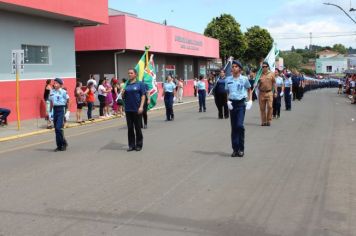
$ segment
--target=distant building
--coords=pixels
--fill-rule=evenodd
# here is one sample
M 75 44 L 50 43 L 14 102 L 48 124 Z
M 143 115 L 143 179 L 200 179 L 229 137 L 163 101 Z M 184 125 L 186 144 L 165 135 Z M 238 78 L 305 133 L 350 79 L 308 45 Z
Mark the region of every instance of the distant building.
M 348 69 L 349 65 L 349 58 L 342 55 L 329 56 L 330 54 L 323 57 L 316 59 L 316 73 L 319 74 L 333 74 L 344 73 L 344 71 Z
M 340 54 L 338 52 L 326 49 L 324 50 L 319 52 L 316 54 L 320 57 L 318 58 L 329 58 L 334 57 Z

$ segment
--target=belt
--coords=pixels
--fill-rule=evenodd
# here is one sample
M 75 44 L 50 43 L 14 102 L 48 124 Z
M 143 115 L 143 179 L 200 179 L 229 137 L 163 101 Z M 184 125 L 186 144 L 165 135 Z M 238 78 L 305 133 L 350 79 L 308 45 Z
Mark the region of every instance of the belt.
M 246 98 L 242 98 L 244 99 L 238 100 L 229 99 L 229 101 L 234 102 L 245 102 Z
M 267 91 L 260 90 L 260 92 L 267 93 L 273 91 L 271 90 L 265 90 Z

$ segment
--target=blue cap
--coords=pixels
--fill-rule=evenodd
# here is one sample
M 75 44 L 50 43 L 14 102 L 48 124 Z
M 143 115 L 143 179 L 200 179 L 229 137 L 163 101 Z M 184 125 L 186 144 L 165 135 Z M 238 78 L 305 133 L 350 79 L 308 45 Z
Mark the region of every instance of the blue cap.
M 61 85 L 63 85 L 63 80 L 59 78 L 56 78 L 53 80 Z
M 242 69 L 243 68 L 241 62 L 238 60 L 233 60 L 232 63 L 232 65 L 237 65 Z

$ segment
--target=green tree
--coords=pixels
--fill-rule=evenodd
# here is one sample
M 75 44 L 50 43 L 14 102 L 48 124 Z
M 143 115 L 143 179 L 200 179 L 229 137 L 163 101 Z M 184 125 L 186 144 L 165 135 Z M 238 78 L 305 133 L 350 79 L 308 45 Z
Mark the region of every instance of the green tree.
M 289 52 L 291 53 L 281 53 L 280 55 L 283 59 L 284 57 L 284 63 L 287 68 L 292 69 L 299 69 L 302 64 L 303 58 L 299 53 L 293 52 Z
M 204 35 L 218 39 L 220 42 L 220 57 L 226 61 L 229 56 L 233 56 L 235 58 L 242 58 L 247 47 L 247 44 L 244 36 L 240 29 L 240 24 L 236 21 L 234 17 L 229 14 L 223 14 L 219 17 L 215 17 L 208 25 L 204 32 Z
M 341 44 L 334 44 L 332 49 L 335 51 L 340 53 L 341 54 L 346 54 L 347 50 L 345 46 Z
M 256 65 L 263 59 L 267 56 L 268 53 L 271 49 L 273 43 L 273 39 L 270 34 L 266 29 L 261 28 L 258 26 L 254 26 L 250 28 L 249 28 L 245 34 L 246 41 L 248 46 L 246 51 L 244 55 L 244 59 L 249 62 L 250 62 Z

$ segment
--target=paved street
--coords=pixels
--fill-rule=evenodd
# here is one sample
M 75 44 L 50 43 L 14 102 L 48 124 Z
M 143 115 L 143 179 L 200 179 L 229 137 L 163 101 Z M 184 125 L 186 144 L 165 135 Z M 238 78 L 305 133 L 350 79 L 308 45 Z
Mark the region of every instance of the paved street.
M 274 120 L 271 127 L 261 127 L 257 102 L 246 116 L 246 158 L 231 158 L 230 125 L 228 120 L 218 120 L 214 101 L 208 102 L 208 113 L 198 113 L 197 104 L 188 104 L 175 108 L 176 121 L 166 123 L 163 110 L 149 113 L 149 129 L 144 130 L 144 151 L 127 153 L 127 133 L 124 120 L 112 120 L 96 124 L 65 130 L 70 147 L 66 152 L 54 153 L 54 132 L 0 144 L 0 235 L 8 236 L 75 235 L 142 235 L 149 236 L 204 235 L 223 236 L 227 235 L 258 236 L 309 236 L 356 235 L 356 132 L 356 106 L 350 104 L 344 96 L 337 96 L 335 88 L 308 92 L 302 102 L 293 102 L 291 112 L 282 111 L 281 120 Z

